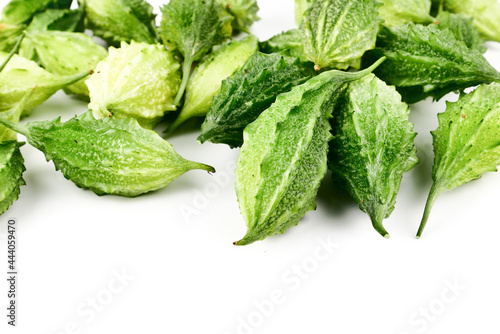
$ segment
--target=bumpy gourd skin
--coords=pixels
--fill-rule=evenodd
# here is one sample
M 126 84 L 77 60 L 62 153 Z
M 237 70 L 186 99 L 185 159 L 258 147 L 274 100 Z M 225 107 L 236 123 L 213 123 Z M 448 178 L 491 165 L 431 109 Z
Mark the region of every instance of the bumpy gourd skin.
M 80 7 L 76 9 L 49 9 L 34 16 L 32 20 L 26 29 L 26 31 L 36 32 L 49 31 L 84 32 L 84 9 Z
M 54 74 L 63 75 L 72 75 L 84 72 L 88 72 L 95 70 L 98 63 L 108 56 L 106 49 L 93 42 L 92 38 L 82 33 L 67 32 L 61 31 L 44 31 L 40 32 L 27 32 L 24 42 L 29 48 L 33 48 L 36 52 L 39 61 L 46 70 Z M 88 97 L 89 91 L 85 81 L 82 80 L 65 88 L 66 91 L 81 96 Z M 23 56 L 23 48 L 19 53 Z
M 8 3 L 3 9 L 1 15 L 1 22 L 11 24 L 18 24 L 29 23 L 35 14 L 42 12 L 50 8 L 65 9 L 70 8 L 72 0 L 39 0 L 35 1 L 29 0 L 13 0 Z
M 257 15 L 259 8 L 256 0 L 218 0 L 224 7 L 228 13 L 230 13 L 234 18 L 232 25 L 234 30 L 241 31 L 249 33 L 250 26 L 256 21 L 260 19 Z
M 500 28 L 499 24 L 500 18 L 500 6 L 496 0 L 443 0 L 444 9 L 452 12 L 466 15 L 472 17 L 474 20 L 474 24 L 485 39 L 500 42 Z
M 189 118 L 205 116 L 210 109 L 214 96 L 220 93 L 222 82 L 243 66 L 246 62 L 258 49 L 258 40 L 254 35 L 250 35 L 239 41 L 232 41 L 228 44 L 223 45 L 218 49 L 206 56 L 196 67 L 191 76 L 186 89 L 185 101 L 180 114 L 169 128 L 168 131 L 172 131 Z
M 258 117 L 256 121 L 246 127 L 244 133 L 244 141 L 237 165 L 235 186 L 241 212 L 249 230 L 243 238 L 234 244 L 245 245 L 278 233 L 282 233 L 292 226 L 296 225 L 306 212 L 314 209 L 317 190 L 327 170 L 327 161 L 328 143 L 332 137 L 328 120 L 331 116 L 332 108 L 347 82 L 361 78 L 374 68 L 360 72 L 350 73 L 335 70 L 323 73 L 286 93 L 279 95 L 275 103 Z
M 379 11 L 381 17 L 384 21 L 384 26 L 396 26 L 410 22 L 425 24 L 432 23 L 435 19 L 430 15 L 431 5 L 431 0 L 380 0 L 383 4 Z
M 300 26 L 301 23 L 304 17 L 305 12 L 309 7 L 312 1 L 313 0 L 295 0 L 295 18 L 296 24 Z
M 304 52 L 308 59 L 314 63 L 317 70 L 324 68 L 333 68 L 346 69 L 350 66 L 359 68 L 359 61 L 365 51 L 374 48 L 381 20 L 378 14 L 378 8 L 381 4 L 373 0 L 315 0 L 305 14 L 300 29 L 304 45 Z
M 13 25 L 0 22 L 0 52 L 10 52 L 15 45 L 19 37 L 22 33 L 26 26 L 22 24 L 18 25 Z
M 300 59 L 302 61 L 307 63 L 308 59 L 304 53 L 303 48 L 303 42 L 302 37 L 298 29 L 292 29 L 276 35 L 264 42 L 260 42 L 260 51 L 268 54 L 281 52 Z
M 6 52 L 10 52 L 15 45 L 17 40 L 24 31 L 31 32 L 54 31 L 65 31 L 72 32 L 76 31 L 83 32 L 83 20 L 84 12 L 82 8 L 72 10 L 70 9 L 48 9 L 43 12 L 36 14 L 28 25 L 24 24 L 10 24 L 0 21 L 0 51 Z M 36 60 L 33 48 L 30 51 L 20 55 L 29 59 Z
M 102 38 L 111 44 L 118 45 L 122 42 L 129 42 L 133 41 L 153 44 L 159 41 L 159 39 L 155 24 L 155 14 L 153 14 L 153 7 L 144 0 L 79 0 L 80 6 L 84 5 L 87 28 L 93 30 L 94 34 Z
M 333 137 L 330 147 L 329 156 L 329 167 L 332 171 L 334 177 L 344 186 L 357 202 L 362 211 L 368 213 L 376 230 L 384 237 L 390 236 L 382 225 L 383 219 L 387 218 L 394 209 L 397 194 L 399 190 L 403 173 L 414 167 L 418 162 L 414 140 L 416 133 L 412 132 L 413 125 L 408 121 L 410 110 L 406 103 L 401 102 L 401 97 L 394 88 L 387 85 L 371 73 L 365 77 L 350 84 L 345 95 L 340 98 L 331 120 Z
M 221 92 L 214 97 L 212 104 L 201 129 L 201 134 L 198 139 L 200 142 L 210 141 L 214 143 L 224 143 L 232 147 L 240 147 L 243 142 L 243 129 L 254 120 L 275 101 L 277 96 L 281 93 L 289 91 L 294 87 L 305 82 L 315 74 L 312 63 L 302 63 L 296 58 L 280 54 L 264 54 L 257 52 L 252 56 L 241 69 L 222 82 Z
M 24 160 L 19 149 L 23 144 L 13 140 L 0 142 L 0 180 L 1 184 L 0 191 L 0 215 L 4 213 L 12 204 L 12 203 L 18 199 L 20 192 L 20 186 L 25 184 L 22 174 L 25 170 L 24 164 Z
M 483 54 L 487 49 L 485 45 L 485 40 L 481 36 L 479 32 L 473 23 L 473 19 L 465 15 L 450 13 L 446 11 L 441 11 L 436 18 L 436 22 L 435 23 L 438 28 L 442 30 L 449 29 L 458 41 L 463 41 L 468 48 L 474 49 Z
M 17 142 L 17 133 L 6 127 L 0 124 L 0 215 L 4 213 L 18 198 L 20 193 L 20 187 L 25 184 L 22 174 L 25 170 L 24 161 L 19 147 L 25 144 Z M 25 107 L 34 93 L 33 89 L 23 97 L 13 109 L 6 111 L 0 111 L 0 120 L 3 120 L 14 123 L 18 122 Z
M 233 17 L 223 10 L 223 6 L 216 0 L 172 0 L 160 9 L 163 13 L 160 30 L 160 35 L 164 43 L 172 51 L 178 50 L 183 55 L 184 59 L 182 70 L 182 82 L 178 93 L 174 101 L 174 105 L 179 105 L 189 80 L 193 62 L 201 60 L 204 55 L 211 51 L 212 47 L 221 43 L 230 37 L 232 32 L 232 28 L 230 23 Z
M 15 54 L 0 73 L 0 110 L 8 110 L 14 108 L 22 98 L 36 87 L 38 87 L 24 107 L 23 117 L 29 115 L 30 111 L 43 102 L 51 96 L 57 91 L 84 78 L 89 75 L 89 71 L 79 74 L 62 76 L 50 73 L 39 66 L 34 62 L 26 59 Z M 1 65 L 8 55 L 0 51 L 0 63 Z
M 462 94 L 457 102 L 447 102 L 447 108 L 445 112 L 438 115 L 439 127 L 432 132 L 435 157 L 432 175 L 433 183 L 427 202 L 424 215 L 416 237 L 420 237 L 428 219 L 432 206 L 441 193 L 455 188 L 466 183 L 479 178 L 485 173 L 497 171 L 497 167 L 500 163 L 500 84 L 495 83 L 490 85 L 482 85 L 470 94 Z
M 15 107 L 9 110 L 5 111 L 0 111 L 0 119 L 15 123 L 19 122 L 21 116 L 24 109 L 26 105 L 32 97 L 36 89 L 33 89 L 26 94 L 18 103 Z M 9 128 L 5 127 L 4 125 L 0 124 L 0 142 L 12 140 L 17 140 L 17 133 Z
M 166 112 L 175 110 L 174 99 L 178 91 L 181 80 L 180 75 L 180 63 L 160 44 L 151 45 L 146 43 L 139 43 L 133 42 L 129 44 L 123 42 L 120 48 L 109 47 L 109 56 L 97 64 L 94 74 L 86 81 L 90 94 L 89 108 L 101 117 L 107 117 L 111 114 L 119 118 L 135 118 L 145 128 L 152 129 Z
M 469 48 L 463 43 L 457 40 L 450 30 L 441 30 L 434 25 L 425 26 L 410 24 L 389 28 L 382 28 L 378 36 L 376 49 L 368 51 L 364 58 L 364 64 L 370 64 L 373 60 L 385 55 L 388 59 L 375 71 L 376 75 L 390 85 L 395 85 L 402 96 L 404 101 L 408 103 L 415 103 L 428 97 L 432 97 L 437 100 L 450 92 L 485 83 L 500 81 L 500 74 L 488 62 L 479 51 Z
M 113 194 L 131 197 L 162 188 L 186 172 L 193 169 L 202 169 L 214 173 L 213 167 L 186 160 L 176 153 L 170 144 L 164 140 L 154 131 L 142 129 L 134 119 L 117 119 L 113 117 L 95 120 L 90 110 L 88 112 L 65 123 L 61 123 L 59 118 L 54 121 L 32 122 L 24 126 L 0 120 L 5 125 L 26 136 L 30 144 L 43 152 L 48 160 L 52 159 L 57 169 L 61 170 L 65 177 L 80 187 L 90 189 L 99 195 L 106 194 Z

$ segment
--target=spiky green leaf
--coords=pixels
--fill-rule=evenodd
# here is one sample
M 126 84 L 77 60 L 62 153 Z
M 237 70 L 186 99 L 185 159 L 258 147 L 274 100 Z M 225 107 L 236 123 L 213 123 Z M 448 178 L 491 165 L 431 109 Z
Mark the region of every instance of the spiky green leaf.
M 211 50 L 214 45 L 218 45 L 231 36 L 232 29 L 227 30 L 227 24 L 232 20 L 232 16 L 227 14 L 220 3 L 215 0 L 173 0 L 161 8 L 163 15 L 161 23 L 160 34 L 164 44 L 168 46 L 170 50 L 178 50 L 184 57 L 182 81 L 179 91 L 174 101 L 174 105 L 179 105 L 189 80 L 193 62 L 201 60 L 203 56 Z
M 164 43 L 172 50 L 177 49 L 181 52 L 185 59 L 200 60 L 207 53 L 211 50 L 212 46 L 219 44 L 229 37 L 223 29 L 225 23 L 228 19 L 221 20 L 223 9 L 222 5 L 215 0 L 173 0 L 161 8 L 163 14 L 160 33 Z

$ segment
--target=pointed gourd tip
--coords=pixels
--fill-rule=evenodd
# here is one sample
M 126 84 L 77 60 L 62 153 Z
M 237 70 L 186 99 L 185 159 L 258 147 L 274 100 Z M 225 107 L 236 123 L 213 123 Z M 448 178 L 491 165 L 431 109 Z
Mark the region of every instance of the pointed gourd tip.
M 376 226 L 375 228 L 378 233 L 383 237 L 386 239 L 389 239 L 390 238 L 390 234 L 380 225 L 381 226 Z
M 198 162 L 187 160 L 186 163 L 186 171 L 193 170 L 203 170 L 211 174 L 216 172 L 215 168 L 209 165 L 199 162 Z
M 369 215 L 372 223 L 372 225 L 377 232 L 382 236 L 387 239 L 389 239 L 390 235 L 389 234 L 384 227 L 383 224 L 384 217 L 386 216 L 386 212 L 383 207 L 378 207 L 376 210 Z
M 204 164 L 204 169 L 210 174 L 216 173 L 216 169 L 214 167 L 207 165 Z
M 198 136 L 197 140 L 200 144 L 204 144 L 205 142 L 210 141 L 214 138 L 214 132 L 216 136 L 217 132 L 212 131 L 212 129 L 206 129 L 204 132 L 202 129 L 202 133 Z
M 416 235 L 416 238 L 419 239 L 421 238 L 423 232 L 423 228 L 421 227 L 420 227 Z
M 233 244 L 236 246 L 243 246 L 251 244 L 257 240 L 251 237 L 248 237 L 248 235 L 246 235 L 241 239 L 239 240 L 234 242 Z
M 426 226 L 430 213 L 435 202 L 438 197 L 443 191 L 441 187 L 435 181 L 430 190 L 426 203 L 423 216 L 416 235 L 416 236 L 418 240 L 421 236 Z
M 196 139 L 197 142 L 201 144 L 203 144 L 205 142 L 203 130 L 198 137 Z
M 243 246 L 248 244 L 250 243 L 246 242 L 244 238 L 243 239 L 233 242 L 233 245 L 238 246 Z
M 388 239 L 390 238 L 390 234 L 388 233 L 382 225 L 383 224 L 373 224 L 374 227 L 377 232 L 386 239 Z
M 209 165 L 199 163 L 196 169 L 200 169 L 205 171 L 210 175 L 216 172 L 215 168 Z

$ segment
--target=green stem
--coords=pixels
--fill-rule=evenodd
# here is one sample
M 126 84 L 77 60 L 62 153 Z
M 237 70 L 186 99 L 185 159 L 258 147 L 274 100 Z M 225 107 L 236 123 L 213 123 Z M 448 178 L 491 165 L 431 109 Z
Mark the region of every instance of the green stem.
M 166 132 L 169 134 L 170 134 L 181 124 L 189 118 L 186 118 L 182 111 L 181 112 L 179 115 L 171 125 L 167 128 Z
M 381 64 L 386 60 L 386 57 L 384 56 L 380 58 L 377 61 L 369 67 L 361 71 L 351 73 L 355 79 L 361 78 L 372 72 Z
M 385 229 L 383 225 L 383 221 L 386 215 L 386 210 L 385 206 L 378 206 L 375 208 L 375 212 L 370 213 L 370 217 L 372 222 L 372 224 L 376 231 L 384 237 L 384 238 L 389 239 L 390 235 L 389 234 Z
M 19 51 L 22 41 L 23 40 L 25 36 L 25 32 L 23 32 L 18 38 L 16 43 L 12 50 L 11 50 L 9 54 L 2 64 L 0 66 L 0 72 L 5 68 L 7 64 L 14 55 Z
M 88 72 L 84 72 L 80 73 L 74 75 L 64 76 L 62 81 L 60 82 L 60 86 L 63 87 L 65 87 L 73 84 L 79 81 L 84 79 L 90 75 L 91 75 L 92 71 Z
M 214 167 L 201 163 L 192 161 L 188 161 L 190 162 L 188 170 L 192 170 L 197 169 L 206 171 L 210 173 L 215 173 L 216 171 Z
M 29 136 L 29 131 L 28 127 L 25 126 L 17 123 L 6 120 L 0 117 L 0 124 L 14 131 L 27 137 Z
M 191 57 L 184 59 L 183 68 L 183 75 L 181 84 L 178 92 L 176 97 L 174 101 L 174 105 L 179 106 L 180 101 L 183 95 L 188 83 L 191 72 L 191 69 L 193 61 Z
M 167 131 L 168 133 L 172 133 L 178 126 L 182 124 L 189 119 L 195 117 L 202 117 L 206 115 L 206 111 L 204 111 L 200 112 L 196 110 L 196 106 L 195 108 L 192 108 L 193 104 L 187 105 L 188 101 L 185 101 L 182 109 L 180 113 L 173 123 L 168 127 Z
M 443 191 L 437 184 L 438 183 L 434 182 L 431 188 L 427 199 L 426 204 L 424 211 L 423 217 L 420 224 L 418 231 L 416 235 L 416 236 L 418 240 L 421 236 L 425 227 L 432 208 L 436 200 Z

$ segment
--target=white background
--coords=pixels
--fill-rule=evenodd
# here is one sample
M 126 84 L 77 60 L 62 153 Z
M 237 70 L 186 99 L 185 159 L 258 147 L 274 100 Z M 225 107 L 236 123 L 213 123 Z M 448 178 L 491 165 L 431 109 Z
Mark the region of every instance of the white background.
M 431 179 L 433 156 L 430 132 L 437 127 L 436 114 L 445 108 L 444 100 L 435 104 L 428 100 L 412 106 L 411 120 L 419 134 L 416 140 L 421 164 L 404 176 L 395 211 L 385 224 L 392 237 L 388 241 L 375 232 L 368 218 L 346 194 L 334 187 L 328 175 L 318 194 L 318 210 L 307 214 L 300 224 L 285 233 L 248 246 L 236 247 L 231 243 L 245 235 L 246 227 L 240 214 L 234 190 L 234 165 L 239 152 L 223 145 L 197 144 L 195 129 L 168 139 L 183 157 L 213 165 L 219 172 L 211 176 L 201 171 L 190 171 L 163 190 L 132 199 L 110 196 L 98 197 L 90 191 L 80 189 L 65 179 L 41 153 L 27 145 L 22 148 L 27 169 L 20 199 L 0 219 L 0 267 L 7 271 L 6 237 L 7 219 L 14 216 L 18 222 L 18 265 L 19 271 L 18 326 L 14 331 L 6 325 L 7 287 L 5 279 L 0 280 L 0 333 L 202 333 L 207 334 L 260 333 L 368 333 L 372 334 L 457 333 L 499 333 L 500 293 L 498 264 L 500 225 L 500 174 L 490 173 L 478 180 L 443 195 L 437 201 L 421 240 L 415 238 Z M 251 30 L 262 40 L 295 26 L 293 0 L 259 1 L 261 19 Z M 62 115 L 64 120 L 85 111 L 85 104 L 59 93 L 33 111 L 30 120 L 47 120 Z M 500 44 L 489 42 L 486 57 L 500 70 Z M 328 253 L 323 246 L 332 242 L 337 246 Z M 116 279 L 123 270 L 126 276 L 123 282 Z M 153 1 L 157 14 L 161 1 Z M 449 95 L 445 99 L 454 100 L 457 96 Z

